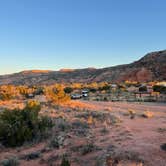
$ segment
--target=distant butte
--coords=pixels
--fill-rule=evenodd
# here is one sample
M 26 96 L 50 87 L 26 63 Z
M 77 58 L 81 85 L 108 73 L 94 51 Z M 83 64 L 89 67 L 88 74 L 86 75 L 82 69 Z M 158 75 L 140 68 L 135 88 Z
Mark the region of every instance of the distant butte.
M 61 83 L 61 82 L 65 83 L 78 82 L 84 83 L 97 82 L 101 82 L 105 81 L 114 83 L 118 83 L 126 81 L 126 80 L 131 81 L 143 82 L 158 81 L 166 81 L 166 50 L 162 50 L 164 51 L 158 51 L 146 54 L 144 57 L 139 60 L 129 64 L 119 65 L 117 66 L 98 69 L 93 68 L 77 69 L 62 69 L 58 71 L 42 70 L 29 70 L 18 73 L 8 75 L 4 75 L 0 76 L 0 85 L 6 84 L 23 85 L 32 85 L 43 84 L 47 85 L 57 83 Z

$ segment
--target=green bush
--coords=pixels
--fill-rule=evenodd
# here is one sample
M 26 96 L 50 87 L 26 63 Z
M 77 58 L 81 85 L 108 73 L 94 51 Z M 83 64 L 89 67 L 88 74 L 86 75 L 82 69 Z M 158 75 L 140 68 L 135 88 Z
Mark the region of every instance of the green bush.
M 0 163 L 1 166 L 18 166 L 19 165 L 19 161 L 18 158 L 14 157 L 10 157 L 10 158 L 2 160 Z
M 42 87 L 37 87 L 34 92 L 34 95 L 43 95 L 44 93 L 44 88 Z
M 139 87 L 139 92 L 147 92 L 147 87 L 146 86 L 143 86 Z
M 81 154 L 84 155 L 89 154 L 87 153 L 93 152 L 95 148 L 94 144 L 86 144 L 88 145 L 84 145 L 81 150 Z
M 155 85 L 154 84 L 153 89 L 155 92 L 160 92 L 162 94 L 166 94 L 166 86 L 159 85 Z
M 93 93 L 94 93 L 98 90 L 94 88 L 90 88 L 89 91 Z
M 55 123 L 56 127 L 58 130 L 59 131 L 63 131 L 64 132 L 65 131 L 66 132 L 70 130 L 71 128 L 71 126 L 69 122 L 67 121 L 66 120 L 66 119 L 61 118 L 57 118 L 56 120 L 55 118 Z
M 110 86 L 109 85 L 105 85 L 103 86 L 98 88 L 99 92 L 100 91 L 106 90 L 104 91 L 110 90 Z
M 70 163 L 66 157 L 63 157 L 62 161 L 60 166 L 70 166 Z
M 88 143 L 83 145 L 71 147 L 71 151 L 76 152 L 80 152 L 81 155 L 85 155 L 92 152 L 99 150 L 102 150 L 92 142 L 90 143 Z
M 51 119 L 47 117 L 39 116 L 40 106 L 39 104 L 33 101 L 31 102 L 29 102 L 24 109 L 20 110 L 21 109 L 8 110 L 4 110 L 4 111 L 0 113 L 0 141 L 3 145 L 8 146 L 12 146 L 12 147 L 16 146 L 20 146 L 24 144 L 23 143 L 32 141 L 33 140 L 40 137 L 42 138 L 45 133 L 45 131 L 53 126 L 52 123 Z
M 88 129 L 89 127 L 88 123 L 84 121 L 81 121 L 77 119 L 76 120 L 72 122 L 72 128 L 75 129 Z
M 73 88 L 69 87 L 65 87 L 67 88 L 64 88 L 64 92 L 68 94 L 71 94 L 69 93 L 73 92 Z
M 165 143 L 160 146 L 163 151 L 166 151 L 166 143 Z

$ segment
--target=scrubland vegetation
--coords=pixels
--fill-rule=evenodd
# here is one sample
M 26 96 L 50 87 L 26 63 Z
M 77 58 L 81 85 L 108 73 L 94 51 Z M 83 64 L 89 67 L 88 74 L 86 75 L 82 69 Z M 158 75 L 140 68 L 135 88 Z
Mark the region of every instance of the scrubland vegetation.
M 110 84 L 106 82 L 98 83 L 82 84 L 78 83 L 72 84 L 57 84 L 49 86 L 18 86 L 8 85 L 0 87 L 0 164 L 4 166 L 9 165 L 15 166 L 20 165 L 44 165 L 50 165 L 69 166 L 73 165 L 84 166 L 101 166 L 105 164 L 106 166 L 131 165 L 145 165 L 153 162 L 144 154 L 144 148 L 149 151 L 149 147 L 153 147 L 150 140 L 150 133 L 152 136 L 152 143 L 157 140 L 162 141 L 155 145 L 153 149 L 157 148 L 161 155 L 160 158 L 165 152 L 165 145 L 164 136 L 166 127 L 162 123 L 165 119 L 164 107 L 147 105 L 140 103 L 133 103 L 119 102 L 122 94 L 129 93 L 130 89 L 136 88 L 140 93 L 148 90 L 139 83 L 126 81 L 124 84 Z M 79 101 L 71 101 L 70 95 L 74 93 L 81 93 L 82 90 L 88 90 L 88 96 L 83 98 Z M 154 90 L 152 93 L 162 94 L 161 87 L 156 89 L 157 84 L 151 83 Z M 109 95 L 114 95 L 119 98 L 118 102 L 111 102 Z M 147 147 L 142 147 L 142 144 L 148 144 Z M 161 163 L 166 160 L 162 158 Z M 152 125 L 151 129 L 148 125 Z
M 41 138 L 45 136 L 46 129 L 47 130 L 53 126 L 52 122 L 50 118 L 45 116 L 39 116 L 40 106 L 40 104 L 34 101 L 30 101 L 32 102 L 28 102 L 24 109 L 20 110 L 20 109 L 9 110 L 7 109 L 0 113 L 0 140 L 4 146 L 20 146 L 24 144 L 25 142 L 29 142 L 32 141 L 36 139 L 43 139 Z
M 81 94 L 81 90 L 85 90 L 84 89 L 88 90 L 89 96 L 85 99 L 89 100 L 106 101 L 123 101 L 121 100 L 130 101 L 159 101 L 157 100 L 165 101 L 166 99 L 166 88 L 164 85 L 160 84 L 157 82 L 143 83 L 126 81 L 126 82 L 118 84 L 112 84 L 107 82 L 103 82 L 97 83 L 96 82 L 84 84 L 82 83 L 56 84 L 48 86 L 44 85 L 36 86 L 20 86 L 8 85 L 0 86 L 0 99 L 1 101 L 5 101 L 15 99 L 25 99 L 34 98 L 35 96 L 44 95 L 47 99 L 50 102 L 59 104 L 70 100 L 70 96 L 74 93 Z

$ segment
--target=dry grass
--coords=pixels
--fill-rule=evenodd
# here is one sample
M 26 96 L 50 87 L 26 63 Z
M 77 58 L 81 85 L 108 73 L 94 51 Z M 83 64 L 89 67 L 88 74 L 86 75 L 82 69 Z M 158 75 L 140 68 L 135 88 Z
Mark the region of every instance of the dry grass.
M 71 151 L 75 152 L 79 152 L 81 155 L 85 155 L 92 152 L 99 150 L 101 149 L 98 147 L 93 143 L 88 143 L 83 145 L 73 147 L 72 146 Z
M 111 151 L 113 152 L 109 155 L 111 156 L 107 158 L 107 165 L 110 166 L 116 165 L 117 166 L 126 165 L 126 166 L 131 164 L 133 166 L 143 166 L 144 160 L 145 159 L 142 159 L 138 153 L 130 151 L 124 151 L 114 150 L 116 151 Z M 124 164 L 125 163 L 127 164 Z
M 143 111 L 142 117 L 147 118 L 152 118 L 154 115 L 154 113 L 149 111 L 145 111 L 144 113 Z
M 93 105 L 84 103 L 80 101 L 69 101 L 63 104 L 60 105 L 63 106 L 69 109 L 69 108 L 78 109 L 78 110 L 81 109 L 89 109 L 94 110 L 95 108 L 95 106 Z
M 136 111 L 132 109 L 129 109 L 128 111 L 130 115 L 132 115 L 136 114 Z
M 0 108 L 5 109 L 3 108 L 12 109 L 17 109 L 15 108 L 23 109 L 25 106 L 25 102 L 24 101 L 14 100 L 4 101 L 0 100 Z

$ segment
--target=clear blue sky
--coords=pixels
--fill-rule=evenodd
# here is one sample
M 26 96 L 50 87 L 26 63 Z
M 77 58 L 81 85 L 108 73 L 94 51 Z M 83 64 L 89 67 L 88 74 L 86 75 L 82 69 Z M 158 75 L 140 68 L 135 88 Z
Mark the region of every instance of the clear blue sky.
M 166 0 L 0 0 L 0 74 L 11 73 L 29 69 L 50 69 L 55 70 L 63 68 L 104 67 L 125 63 L 129 63 L 140 58 L 147 52 L 166 49 Z

